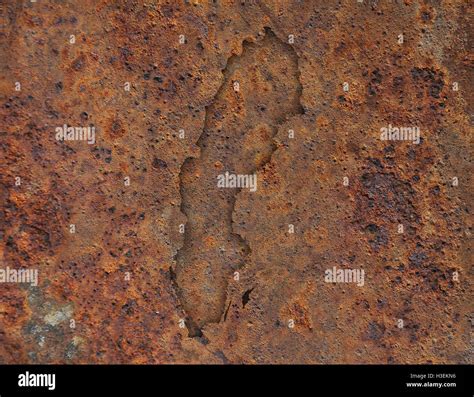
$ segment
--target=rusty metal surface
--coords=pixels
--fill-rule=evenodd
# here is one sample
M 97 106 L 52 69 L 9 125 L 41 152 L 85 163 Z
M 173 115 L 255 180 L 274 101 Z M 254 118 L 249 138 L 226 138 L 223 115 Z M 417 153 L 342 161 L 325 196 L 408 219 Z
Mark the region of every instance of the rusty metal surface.
M 0 5 L 1 131 L 1 269 L 38 269 L 38 284 L 0 282 L 0 363 L 472 363 L 471 164 L 473 55 L 472 6 L 468 1 L 183 1 L 1 1 Z M 216 176 L 226 171 L 256 175 L 257 189 L 217 189 Z M 95 127 L 95 142 L 56 140 L 57 126 Z M 381 129 L 388 126 L 419 127 L 420 141 L 381 140 Z M 364 283 L 326 281 L 327 269 L 364 269 Z

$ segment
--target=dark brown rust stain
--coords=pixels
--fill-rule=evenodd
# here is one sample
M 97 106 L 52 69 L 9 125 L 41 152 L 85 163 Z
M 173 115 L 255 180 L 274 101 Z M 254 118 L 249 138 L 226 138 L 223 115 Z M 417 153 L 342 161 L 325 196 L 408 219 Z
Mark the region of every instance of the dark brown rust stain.
M 197 143 L 201 150 L 199 158 L 188 158 L 183 165 L 180 176 L 181 183 L 182 211 L 187 217 L 183 246 L 177 255 L 176 278 L 178 293 L 188 317 L 187 322 L 191 337 L 200 335 L 203 326 L 211 322 L 219 322 L 224 312 L 228 281 L 232 274 L 248 262 L 250 249 L 246 241 L 233 230 L 233 215 L 236 196 L 241 189 L 217 187 L 217 176 L 226 172 L 239 175 L 251 175 L 268 163 L 276 147 L 273 139 L 279 125 L 289 117 L 302 112 L 300 103 L 301 87 L 298 77 L 298 62 L 296 54 L 290 45 L 281 41 L 270 29 L 266 29 L 264 38 L 254 42 L 244 41 L 242 55 L 230 57 L 224 72 L 224 80 L 211 104 L 206 110 L 204 129 Z

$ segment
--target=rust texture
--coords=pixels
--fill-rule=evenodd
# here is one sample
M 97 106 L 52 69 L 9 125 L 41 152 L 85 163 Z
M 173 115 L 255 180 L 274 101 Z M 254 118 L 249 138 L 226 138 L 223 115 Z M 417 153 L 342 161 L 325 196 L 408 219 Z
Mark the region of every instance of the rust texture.
M 0 1 L 1 238 L 0 269 L 37 269 L 39 283 L 0 282 L 0 363 L 472 363 L 473 299 L 471 258 L 473 67 L 472 3 L 468 1 L 415 0 L 369 1 L 91 1 Z M 217 187 L 217 177 L 225 172 L 256 175 L 257 189 Z M 94 127 L 95 141 L 56 139 L 58 126 Z M 333 269 L 364 269 L 364 282 L 326 282 L 326 271 Z M 420 140 L 381 140 L 383 127 L 419 128 Z
M 270 161 L 271 155 L 276 148 L 273 140 L 277 127 L 284 119 L 301 110 L 299 103 L 301 87 L 298 81 L 297 59 L 291 47 L 280 40 L 268 29 L 263 40 L 255 44 L 247 44 L 240 58 L 231 57 L 225 69 L 223 83 L 206 114 L 203 133 L 198 141 L 200 152 L 199 158 L 186 162 L 181 169 L 182 203 L 183 211 L 187 217 L 184 240 L 177 263 L 177 282 L 190 325 L 199 329 L 208 322 L 219 322 L 224 311 L 228 281 L 236 271 L 250 261 L 248 243 L 233 231 L 233 215 L 237 193 L 233 188 L 216 189 L 218 176 L 230 171 L 238 175 L 252 175 Z M 252 190 L 257 191 L 258 178 Z M 191 334 L 200 334 L 199 330 L 193 330 Z

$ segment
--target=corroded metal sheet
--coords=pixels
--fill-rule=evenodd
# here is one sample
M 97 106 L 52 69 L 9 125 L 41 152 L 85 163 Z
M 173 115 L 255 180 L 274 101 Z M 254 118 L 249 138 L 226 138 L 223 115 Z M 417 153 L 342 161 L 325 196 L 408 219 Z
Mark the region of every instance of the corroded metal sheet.
M 20 1 L 0 4 L 1 134 L 0 363 L 472 363 L 471 175 L 473 46 L 472 4 L 466 1 L 167 1 Z

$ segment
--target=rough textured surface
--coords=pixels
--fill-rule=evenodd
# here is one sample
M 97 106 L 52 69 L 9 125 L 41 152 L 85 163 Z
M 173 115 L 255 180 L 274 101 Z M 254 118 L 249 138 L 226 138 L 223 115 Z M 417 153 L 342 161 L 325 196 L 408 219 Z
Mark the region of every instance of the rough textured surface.
M 183 213 L 188 217 L 184 235 L 184 243 L 177 258 L 177 287 L 192 328 L 201 328 L 209 322 L 219 322 L 225 311 L 228 282 L 236 271 L 251 262 L 249 244 L 236 233 L 233 217 L 238 190 L 231 188 L 217 188 L 217 178 L 225 171 L 238 175 L 252 175 L 269 163 L 276 146 L 273 139 L 281 122 L 296 113 L 303 113 L 299 100 L 302 91 L 298 78 L 297 57 L 291 47 L 278 38 L 268 29 L 263 39 L 254 44 L 246 43 L 241 56 L 230 58 L 224 72 L 225 77 L 221 87 L 206 112 L 203 134 L 197 142 L 200 149 L 199 158 L 187 160 L 181 169 L 181 193 Z M 258 190 L 258 179 L 252 190 Z M 201 333 L 197 330 L 192 330 L 192 335 Z M 237 224 L 246 224 L 237 220 Z
M 0 2 L 1 171 L 1 267 L 39 269 L 39 285 L 0 283 L 0 363 L 472 363 L 471 165 L 473 53 L 472 6 L 468 1 L 247 1 L 185 2 L 29 1 L 7 2 Z M 257 173 L 258 190 L 216 190 L 212 183 L 217 172 Z M 96 127 L 96 143 L 55 140 L 55 128 L 64 124 Z M 380 129 L 387 126 L 420 126 L 421 143 L 380 140 Z M 364 268 L 365 285 L 324 282 L 326 268 Z

